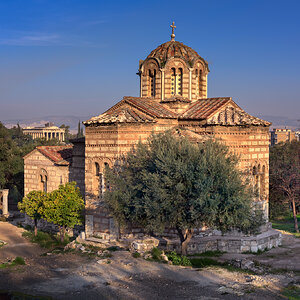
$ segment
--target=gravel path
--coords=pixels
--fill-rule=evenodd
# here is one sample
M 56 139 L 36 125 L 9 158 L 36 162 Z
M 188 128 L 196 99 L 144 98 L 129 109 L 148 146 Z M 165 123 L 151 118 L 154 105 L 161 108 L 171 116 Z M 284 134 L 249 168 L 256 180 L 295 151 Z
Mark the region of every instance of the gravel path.
M 47 256 L 40 256 L 46 251 L 36 246 L 33 246 L 21 237 L 22 230 L 8 223 L 0 222 L 0 240 L 4 240 L 9 243 L 0 249 L 0 260 L 10 257 L 21 256 L 25 258 L 26 265 L 5 269 L 0 269 L 0 290 L 12 290 L 34 295 L 50 296 L 54 299 L 156 299 L 269 299 L 284 299 L 280 294 L 280 289 L 292 282 L 299 284 L 299 277 L 289 272 L 281 274 L 253 275 L 237 272 L 230 272 L 221 268 L 209 268 L 202 270 L 157 263 L 147 261 L 141 258 L 133 258 L 129 252 L 125 251 L 112 252 L 113 258 L 101 260 L 77 254 L 55 254 Z

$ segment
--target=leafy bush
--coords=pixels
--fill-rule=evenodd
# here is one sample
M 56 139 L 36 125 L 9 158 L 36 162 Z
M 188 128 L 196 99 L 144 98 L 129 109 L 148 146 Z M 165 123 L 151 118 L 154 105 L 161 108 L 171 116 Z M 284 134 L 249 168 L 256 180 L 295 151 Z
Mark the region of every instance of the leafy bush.
M 188 256 L 194 256 L 209 257 L 217 257 L 221 256 L 225 253 L 227 252 L 218 251 L 217 249 L 217 251 L 213 251 L 209 250 L 210 251 L 206 251 L 201 253 L 196 253 Z
M 168 259 L 172 262 L 173 266 L 174 265 L 191 266 L 192 265 L 190 260 L 185 256 L 178 255 L 175 251 L 170 252 L 172 253 L 167 254 Z
M 0 269 L 3 268 L 12 267 L 18 265 L 24 265 L 26 264 L 24 260 L 25 259 L 21 257 L 17 257 L 10 263 L 6 263 L 0 264 Z
M 210 258 L 205 257 L 203 258 L 194 258 L 190 259 L 190 261 L 193 267 L 202 268 L 210 266 L 223 266 L 223 264 L 215 260 Z
M 69 238 L 66 234 L 63 244 L 58 238 L 58 237 L 52 234 L 40 231 L 38 231 L 36 236 L 34 235 L 32 231 L 24 231 L 22 235 L 28 239 L 33 243 L 35 243 L 42 247 L 43 248 L 52 249 L 50 248 L 63 247 L 69 243 Z
M 25 213 L 34 220 L 34 225 L 35 235 L 37 235 L 37 224 L 39 219 L 43 218 L 43 214 L 44 204 L 47 197 L 46 193 L 42 191 L 31 191 L 23 198 L 22 202 L 18 202 L 18 207 L 21 212 Z
M 84 207 L 84 202 L 81 195 L 78 187 L 76 187 L 76 182 L 71 182 L 59 186 L 59 189 L 55 190 L 49 194 L 44 202 L 43 213 L 44 218 L 49 222 L 53 223 L 60 226 L 61 242 L 63 242 L 65 234 L 66 227 L 72 228 L 76 225 L 81 225 L 83 217 L 82 214 Z
M 138 258 L 142 255 L 138 252 L 136 252 L 131 255 L 135 258 Z
M 161 256 L 162 252 L 161 250 L 155 247 L 151 250 L 152 259 L 153 258 L 155 260 L 161 260 Z

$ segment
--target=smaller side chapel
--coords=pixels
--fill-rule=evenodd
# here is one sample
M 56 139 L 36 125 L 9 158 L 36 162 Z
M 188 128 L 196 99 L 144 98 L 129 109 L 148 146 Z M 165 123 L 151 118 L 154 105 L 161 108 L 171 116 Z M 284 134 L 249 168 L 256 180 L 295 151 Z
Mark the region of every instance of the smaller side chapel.
M 120 155 L 130 150 L 139 140 L 145 141 L 152 132 L 158 133 L 172 128 L 177 134 L 186 136 L 195 143 L 199 142 L 208 137 L 212 137 L 220 139 L 234 152 L 240 156 L 240 168 L 253 175 L 253 184 L 258 188 L 258 196 L 254 200 L 264 209 L 266 218 L 268 217 L 269 165 L 269 127 L 271 123 L 250 115 L 237 105 L 231 97 L 207 98 L 207 79 L 209 72 L 208 63 L 196 51 L 180 42 L 175 41 L 174 26 L 173 21 L 171 40 L 159 46 L 148 55 L 145 60 L 140 60 L 138 73 L 140 80 L 140 97 L 126 97 L 105 112 L 84 122 L 86 128 L 85 151 L 85 189 L 86 211 L 86 236 L 112 237 L 118 234 L 117 229 L 104 204 L 102 198 L 106 185 L 103 174 L 106 163 L 111 167 Z M 138 228 L 132 231 L 138 233 Z

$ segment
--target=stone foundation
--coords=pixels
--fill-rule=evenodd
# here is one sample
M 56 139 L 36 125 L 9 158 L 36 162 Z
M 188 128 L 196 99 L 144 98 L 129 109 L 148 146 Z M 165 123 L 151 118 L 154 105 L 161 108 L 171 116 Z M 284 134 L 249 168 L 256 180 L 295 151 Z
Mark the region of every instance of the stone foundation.
M 188 246 L 188 254 L 192 254 L 201 253 L 208 251 L 218 251 L 232 253 L 255 252 L 267 250 L 280 246 L 282 242 L 282 237 L 281 233 L 272 229 L 257 235 L 249 236 L 220 236 L 194 237 L 190 242 Z M 171 240 L 163 239 L 160 244 L 160 247 L 168 251 L 172 251 L 174 250 L 178 252 L 180 251 L 180 241 L 173 239 Z

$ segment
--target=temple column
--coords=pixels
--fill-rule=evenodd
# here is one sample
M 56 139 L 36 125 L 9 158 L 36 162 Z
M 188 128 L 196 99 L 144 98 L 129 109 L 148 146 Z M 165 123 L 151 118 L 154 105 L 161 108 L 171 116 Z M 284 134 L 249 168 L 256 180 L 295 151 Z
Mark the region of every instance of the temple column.
M 2 213 L 4 216 L 8 216 L 9 215 L 8 210 L 8 197 L 9 189 L 3 189 L 2 192 L 2 200 L 3 198 L 2 207 Z
M 160 69 L 161 73 L 161 100 L 164 100 L 165 94 L 165 69 Z

